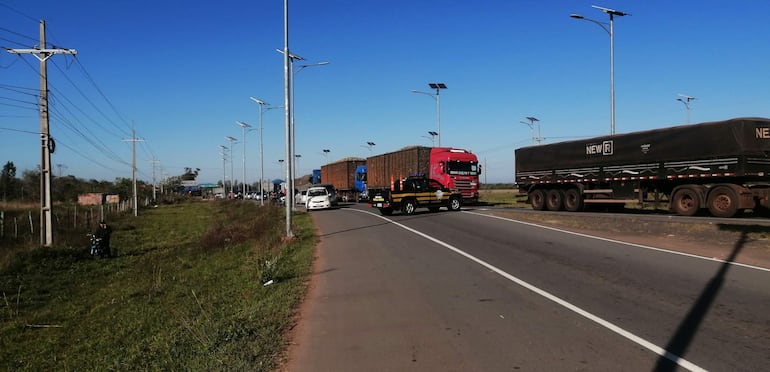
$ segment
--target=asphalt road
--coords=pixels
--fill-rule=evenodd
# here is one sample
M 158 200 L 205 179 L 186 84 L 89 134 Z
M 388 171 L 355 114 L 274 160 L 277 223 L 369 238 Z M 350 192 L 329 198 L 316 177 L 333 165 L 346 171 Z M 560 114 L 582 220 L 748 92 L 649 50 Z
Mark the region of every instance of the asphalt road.
M 359 205 L 312 213 L 321 238 L 309 294 L 303 306 L 285 371 L 459 371 L 566 370 L 619 371 L 679 370 L 750 371 L 770 370 L 770 270 L 716 261 L 572 234 L 471 211 L 431 213 L 383 218 L 374 210 Z M 737 243 L 734 255 L 742 248 Z

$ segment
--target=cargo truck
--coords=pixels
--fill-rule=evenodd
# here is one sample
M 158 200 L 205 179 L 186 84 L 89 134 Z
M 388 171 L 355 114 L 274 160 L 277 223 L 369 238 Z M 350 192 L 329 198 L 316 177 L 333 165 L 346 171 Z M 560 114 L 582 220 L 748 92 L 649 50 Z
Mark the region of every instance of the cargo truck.
M 322 166 L 320 177 L 324 184 L 330 184 L 336 189 L 338 197 L 344 201 L 358 201 L 366 198 L 367 194 L 366 180 L 367 178 L 367 171 L 366 160 L 362 158 L 352 158 L 347 158 L 328 164 Z
M 526 193 L 533 209 L 579 211 L 587 206 L 599 204 L 654 203 L 667 201 L 670 209 L 679 215 L 692 216 L 706 209 L 715 217 L 732 217 L 747 209 L 766 213 L 770 208 L 770 118 L 740 118 L 723 121 L 686 125 L 515 149 L 515 179 L 520 191 Z
M 463 203 L 472 203 L 478 201 L 479 193 L 479 175 L 481 171 L 476 155 L 464 149 L 441 147 L 412 146 L 396 151 L 370 157 L 366 159 L 369 194 L 373 195 L 372 190 L 377 189 L 392 189 L 394 181 L 415 175 L 420 175 L 437 181 L 446 188 L 461 191 Z

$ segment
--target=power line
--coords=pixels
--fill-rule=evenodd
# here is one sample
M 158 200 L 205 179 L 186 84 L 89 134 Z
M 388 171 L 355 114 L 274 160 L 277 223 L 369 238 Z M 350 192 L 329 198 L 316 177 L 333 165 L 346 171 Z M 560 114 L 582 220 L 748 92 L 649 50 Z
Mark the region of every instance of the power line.
M 6 4 L 0 3 L 0 6 L 4 7 L 18 14 L 19 15 L 35 22 L 39 21 L 35 18 L 12 7 Z
M 85 67 L 79 60 L 75 55 L 74 59 L 76 63 L 80 68 L 85 77 L 90 81 L 93 86 L 102 97 L 106 101 L 110 107 L 118 117 L 122 120 L 126 127 L 130 127 L 127 121 L 120 113 L 113 104 L 103 92 L 92 78 L 85 68 Z
M 124 134 L 128 134 L 130 133 L 122 130 L 124 129 L 117 125 L 103 112 L 95 105 L 93 101 L 88 98 L 83 92 L 69 77 L 55 62 L 52 62 L 55 67 L 63 74 L 66 79 L 87 102 L 100 114 L 111 124 L 119 131 L 120 131 Z M 107 98 L 103 96 L 105 99 Z

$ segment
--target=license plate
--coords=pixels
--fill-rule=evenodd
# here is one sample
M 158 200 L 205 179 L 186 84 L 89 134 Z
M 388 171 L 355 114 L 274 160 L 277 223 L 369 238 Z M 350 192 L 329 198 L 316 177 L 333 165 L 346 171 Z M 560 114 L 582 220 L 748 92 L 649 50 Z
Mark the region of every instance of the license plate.
M 382 203 L 376 203 L 376 207 L 380 208 L 384 206 L 383 205 Z

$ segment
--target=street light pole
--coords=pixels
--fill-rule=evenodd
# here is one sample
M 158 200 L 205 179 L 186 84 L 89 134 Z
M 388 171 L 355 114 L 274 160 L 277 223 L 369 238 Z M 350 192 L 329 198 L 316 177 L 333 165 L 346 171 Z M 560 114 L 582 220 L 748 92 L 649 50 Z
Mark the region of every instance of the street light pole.
M 243 158 L 242 191 L 244 198 L 246 194 L 246 182 L 245 178 L 246 168 L 246 129 L 251 127 L 251 125 L 240 121 L 236 121 L 236 124 L 242 127 L 243 133 L 242 139 L 243 145 Z
M 362 145 L 362 147 L 368 148 L 369 152 L 370 150 L 370 155 L 372 152 L 372 148 L 377 144 L 373 143 L 375 142 L 370 141 L 366 142 L 366 145 Z
M 610 38 L 610 84 L 611 106 L 611 135 L 615 135 L 615 94 L 614 61 L 614 16 L 626 16 L 631 14 L 603 7 L 592 5 L 592 7 L 601 11 L 609 15 L 609 24 L 585 17 L 578 14 L 570 14 L 570 17 L 591 22 L 598 25 L 607 32 Z
M 696 99 L 696 98 L 691 96 L 680 94 L 679 93 L 680 98 L 677 98 L 677 101 L 679 101 L 683 103 L 686 108 L 687 116 L 687 124 L 690 124 L 690 102 Z
M 223 177 L 222 181 L 223 191 L 223 197 L 227 195 L 226 186 L 226 165 L 227 151 L 228 147 L 223 145 L 220 145 L 221 152 L 223 163 Z
M 432 142 L 432 146 L 435 147 L 435 137 L 439 135 L 439 133 L 434 131 L 429 131 L 428 133 Z
M 416 93 L 423 94 L 427 95 L 431 97 L 436 101 L 437 121 L 438 145 L 441 148 L 441 129 L 440 106 L 440 89 L 447 89 L 446 84 L 442 83 L 430 83 L 428 84 L 431 89 L 435 89 L 436 93 L 435 94 L 416 90 L 411 90 L 412 93 Z
M 230 152 L 231 174 L 231 184 L 230 191 L 233 195 L 234 193 L 234 185 L 235 179 L 234 181 L 233 153 L 234 145 L 237 141 L 237 139 L 231 136 L 225 136 L 225 137 L 230 143 Z
M 264 112 L 274 109 L 283 108 L 282 106 L 272 107 L 264 107 L 266 106 L 270 106 L 270 104 L 262 100 L 250 96 L 250 99 L 260 105 L 259 128 L 260 146 L 260 185 L 259 189 L 260 191 L 260 195 L 261 205 L 264 205 L 264 192 L 263 188 L 264 176 L 264 166 L 263 143 L 263 116 Z
M 533 143 L 541 144 L 542 138 L 540 134 L 540 125 L 535 123 L 539 122 L 539 119 L 538 119 L 534 117 L 530 116 L 525 118 L 530 122 L 521 121 L 519 122 L 526 125 L 530 127 L 532 136 Z M 536 138 L 534 135 L 534 129 L 536 125 L 538 134 Z

